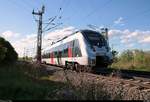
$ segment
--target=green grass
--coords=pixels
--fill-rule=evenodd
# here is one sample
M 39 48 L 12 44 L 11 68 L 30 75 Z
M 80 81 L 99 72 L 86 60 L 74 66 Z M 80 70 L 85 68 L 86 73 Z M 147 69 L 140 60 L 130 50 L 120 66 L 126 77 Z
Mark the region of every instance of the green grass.
M 48 96 L 55 90 L 60 88 L 65 84 L 56 82 L 43 80 L 34 79 L 34 77 L 32 78 L 28 77 L 30 76 L 25 75 L 26 70 L 25 66 L 19 65 L 12 65 L 10 66 L 0 66 L 0 99 L 4 99 L 21 100 L 31 100 L 42 99 L 53 98 L 53 97 Z
M 121 62 L 116 62 L 118 63 L 114 63 L 110 66 L 113 68 L 120 69 L 132 70 L 139 71 L 145 71 L 150 72 L 150 66 L 149 65 L 137 64 L 133 65 L 133 63 L 127 62 L 128 63 L 124 62 L 125 63 Z
M 66 73 L 59 77 L 66 77 L 66 81 L 62 82 L 56 82 L 56 79 L 50 79 L 51 76 L 54 76 L 49 74 L 43 70 L 43 66 L 41 69 L 40 65 L 36 65 L 27 63 L 19 63 L 19 64 L 3 66 L 0 66 L 0 99 L 3 100 L 113 100 L 119 100 L 123 99 L 124 96 L 120 96 L 123 90 L 122 87 L 120 90 L 120 87 L 116 93 L 115 90 L 113 90 L 109 91 L 104 83 L 96 83 L 96 79 L 91 80 L 91 82 L 88 82 L 88 80 L 84 80 L 85 77 L 83 73 L 78 74 L 79 77 L 75 76 L 77 74 L 71 74 L 71 76 L 73 75 L 77 78 L 71 78 L 69 72 L 68 74 Z

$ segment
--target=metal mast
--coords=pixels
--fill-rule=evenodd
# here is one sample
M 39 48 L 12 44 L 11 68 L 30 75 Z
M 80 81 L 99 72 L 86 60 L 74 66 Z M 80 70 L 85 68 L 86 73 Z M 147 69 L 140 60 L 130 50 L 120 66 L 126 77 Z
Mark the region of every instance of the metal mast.
M 37 63 L 41 63 L 41 53 L 42 39 L 42 31 L 43 33 L 42 28 L 42 17 L 44 13 L 45 9 L 44 5 L 43 7 L 42 5 L 42 9 L 37 12 L 36 12 L 33 10 L 32 14 L 35 15 L 39 16 L 38 24 L 38 28 L 37 41 L 37 54 L 36 55 Z

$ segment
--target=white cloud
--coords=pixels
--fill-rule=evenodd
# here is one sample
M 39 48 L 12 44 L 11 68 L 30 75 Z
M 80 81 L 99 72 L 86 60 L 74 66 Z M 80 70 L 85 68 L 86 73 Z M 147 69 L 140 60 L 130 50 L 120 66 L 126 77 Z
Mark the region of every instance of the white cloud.
M 43 48 L 47 47 L 49 43 L 50 45 L 52 41 L 53 42 L 54 42 L 60 39 L 73 33 L 76 29 L 75 28 L 70 26 L 71 27 L 68 27 L 61 29 L 53 31 L 45 35 L 44 34 L 43 41 Z
M 5 31 L 7 32 L 2 33 L 2 36 L 6 38 L 9 38 L 13 36 L 13 32 L 9 31 Z
M 128 43 L 130 41 L 127 39 L 123 39 L 122 38 L 121 43 Z
M 66 28 L 65 28 L 53 31 L 49 33 L 44 36 L 44 39 L 58 39 L 68 35 L 74 31 L 76 29 L 73 27 L 68 27 Z
M 113 29 L 109 31 L 109 35 L 110 43 L 113 44 L 118 44 L 118 46 L 122 45 L 120 46 L 125 49 L 128 48 L 133 48 L 138 46 L 139 48 L 143 46 L 143 45 L 147 46 L 145 45 L 150 44 L 150 31 L 143 31 L 139 30 L 131 31 L 127 29 L 125 30 L 121 30 Z
M 145 37 L 139 42 L 142 43 L 150 43 L 150 36 L 146 37 Z
M 124 21 L 123 17 L 119 17 L 118 19 L 114 21 L 114 24 L 118 24 L 122 26 L 124 25 Z
M 110 31 L 109 29 L 108 35 L 111 37 L 116 36 L 120 37 L 121 36 L 130 34 L 130 31 L 127 29 L 123 30 L 111 29 Z
M 29 35 L 28 35 L 21 39 L 17 39 L 19 40 L 13 42 L 12 44 L 17 52 L 18 52 L 19 56 L 23 56 L 24 54 L 25 53 L 29 55 L 30 56 L 32 56 L 34 52 L 35 52 L 33 48 L 35 48 L 36 41 L 35 43 L 36 39 L 36 34 L 31 34 Z M 31 51 L 26 51 L 29 50 Z
M 143 41 L 148 42 L 149 42 L 150 31 L 141 31 L 139 30 L 131 31 L 127 29 L 125 30 L 121 30 L 113 29 L 109 31 L 109 35 L 110 39 L 112 37 L 120 37 L 120 39 L 121 39 L 123 43 L 128 41 L 131 40 L 135 40 L 139 42 L 143 42 L 141 41 L 145 42 Z
M 126 45 L 128 46 L 126 47 L 130 48 L 134 47 L 135 44 L 134 43 L 130 43 Z
M 113 36 L 120 35 L 122 32 L 119 30 L 109 30 L 108 34 L 109 36 Z
M 6 40 L 12 41 L 18 39 L 18 38 L 20 35 L 20 34 L 13 32 L 8 30 L 8 31 L 3 32 L 0 36 L 4 37 Z
M 12 32 L 13 31 L 7 31 L 3 33 L 0 36 L 4 37 L 7 40 L 11 43 L 19 55 L 20 57 L 24 56 L 24 53 L 29 55 L 30 56 L 35 56 L 36 52 L 36 50 L 37 42 L 36 44 L 37 36 L 36 34 L 29 34 L 25 36 L 21 36 L 20 34 Z M 64 29 L 59 29 L 43 35 L 43 40 L 42 44 L 43 48 L 47 47 L 52 41 L 55 41 L 62 38 L 63 37 L 68 35 L 75 31 L 75 28 L 70 26 L 71 27 L 62 28 Z M 47 40 L 49 39 L 54 39 L 52 40 Z

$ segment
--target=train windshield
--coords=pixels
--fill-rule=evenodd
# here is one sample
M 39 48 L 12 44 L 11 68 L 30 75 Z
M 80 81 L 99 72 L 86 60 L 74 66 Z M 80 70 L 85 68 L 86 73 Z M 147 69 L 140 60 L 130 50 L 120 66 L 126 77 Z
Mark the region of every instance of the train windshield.
M 92 31 L 85 31 L 83 32 L 82 32 L 84 36 L 90 44 L 94 45 L 95 46 L 100 46 L 98 47 L 106 46 L 107 43 L 105 39 L 100 33 Z

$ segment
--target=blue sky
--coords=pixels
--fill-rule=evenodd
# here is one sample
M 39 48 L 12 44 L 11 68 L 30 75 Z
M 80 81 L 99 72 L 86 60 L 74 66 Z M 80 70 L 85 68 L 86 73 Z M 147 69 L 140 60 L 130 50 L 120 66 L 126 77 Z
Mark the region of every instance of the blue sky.
M 150 37 L 149 33 L 150 29 L 150 0 L 1 0 L 0 3 L 0 10 L 1 14 L 0 25 L 0 30 L 1 36 L 8 35 L 13 35 L 17 34 L 23 37 L 18 37 L 18 40 L 37 33 L 37 23 L 33 20 L 32 10 L 35 9 L 35 11 L 43 5 L 45 5 L 46 9 L 44 16 L 44 20 L 46 20 L 53 16 L 60 15 L 62 16 L 62 19 L 55 21 L 58 22 L 62 22 L 63 26 L 74 27 L 79 29 L 82 28 L 87 28 L 87 24 L 92 24 L 98 26 L 103 26 L 107 27 L 112 31 L 109 31 L 117 34 L 111 34 L 114 36 L 110 36 L 110 41 L 111 45 L 113 44 L 114 48 L 118 50 L 118 51 L 122 51 L 128 47 L 123 46 L 127 43 L 130 47 L 128 48 L 139 48 L 140 49 L 146 50 L 150 50 L 149 44 L 150 44 Z M 127 35 L 134 35 L 132 36 L 126 37 L 124 36 L 129 36 Z M 12 33 L 10 34 L 5 34 L 9 32 L 8 31 Z M 60 12 L 59 8 L 63 8 Z M 12 39 L 8 39 L 13 43 Z M 128 30 L 127 34 L 125 31 L 127 31 Z M 138 38 L 142 38 L 141 40 Z M 138 42 L 137 44 L 137 40 L 139 40 Z M 124 32 L 126 33 L 121 33 Z M 136 33 L 138 34 L 133 34 Z M 144 34 L 143 36 L 141 35 Z

